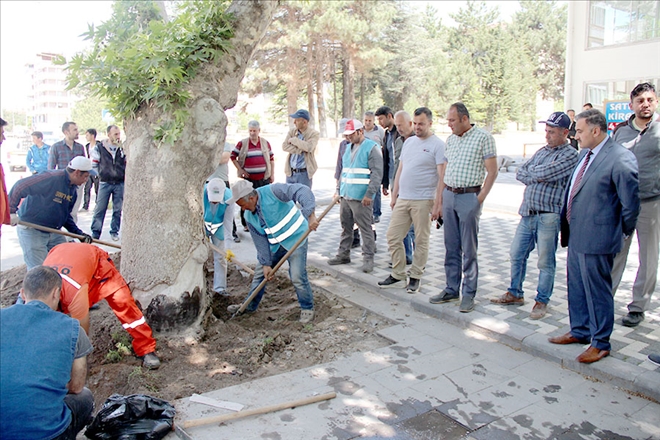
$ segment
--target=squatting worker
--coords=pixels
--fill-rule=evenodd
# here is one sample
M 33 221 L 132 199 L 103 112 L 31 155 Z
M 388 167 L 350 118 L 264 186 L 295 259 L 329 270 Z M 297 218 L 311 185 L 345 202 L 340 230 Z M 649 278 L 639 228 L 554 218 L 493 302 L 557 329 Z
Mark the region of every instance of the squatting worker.
M 51 267 L 59 273 L 63 280 L 59 307 L 61 311 L 78 320 L 85 331 L 89 334 L 89 308 L 104 299 L 133 339 L 133 349 L 136 355 L 142 358 L 144 368 L 157 369 L 160 365 L 160 359 L 155 355 L 156 342 L 152 335 L 152 331 L 132 296 L 130 289 L 110 258 L 107 252 L 93 245 L 81 243 L 65 243 L 57 246 L 50 251 L 43 265 Z
M 212 178 L 205 186 L 203 204 L 204 202 L 204 221 L 206 234 L 217 248 L 224 251 L 226 247 L 224 242 L 231 243 L 233 212 L 233 203 L 229 204 L 227 202 L 231 197 L 231 193 L 230 189 L 226 187 L 225 182 L 219 178 Z M 227 260 L 223 254 L 213 249 L 214 264 L 213 291 L 220 295 L 226 295 L 227 281 Z
M 264 279 L 272 280 L 274 276 L 272 269 L 308 230 L 316 230 L 319 223 L 315 215 L 315 198 L 310 188 L 301 184 L 273 184 L 255 189 L 250 182 L 243 180 L 235 183 L 231 188 L 232 197 L 227 203 L 236 203 L 243 209 L 256 250 L 258 262 L 248 296 L 255 290 Z M 306 269 L 308 241 L 306 238 L 289 257 L 289 275 L 294 286 L 301 309 L 300 322 L 304 323 L 311 322 L 314 318 L 314 308 L 313 295 Z M 265 292 L 265 285 L 246 308 L 246 312 L 255 312 Z M 229 313 L 236 313 L 241 306 L 237 304 L 228 306 Z
M 11 306 L 0 311 L 0 432 L 3 439 L 75 439 L 77 434 L 90 422 L 94 404 L 93 394 L 85 385 L 87 374 L 87 355 L 92 352 L 93 348 L 86 334 L 76 320 L 55 311 L 58 306 L 62 281 L 59 275 L 51 268 L 39 266 L 28 272 L 24 279 L 21 294 L 26 303 Z
M 70 232 L 83 236 L 85 242 L 92 243 L 92 237 L 84 233 L 76 224 L 72 216 L 72 212 L 78 196 L 76 187 L 85 183 L 91 175 L 98 174 L 92 168 L 92 162 L 88 158 L 77 156 L 71 160 L 65 170 L 60 170 L 34 175 L 20 180 L 12 188 L 9 195 L 9 209 L 12 227 L 18 225 L 19 220 L 58 230 L 63 227 Z M 29 270 L 42 264 L 48 253 L 53 247 L 67 241 L 62 234 L 47 232 L 23 226 L 18 226 L 17 234 L 27 268 Z

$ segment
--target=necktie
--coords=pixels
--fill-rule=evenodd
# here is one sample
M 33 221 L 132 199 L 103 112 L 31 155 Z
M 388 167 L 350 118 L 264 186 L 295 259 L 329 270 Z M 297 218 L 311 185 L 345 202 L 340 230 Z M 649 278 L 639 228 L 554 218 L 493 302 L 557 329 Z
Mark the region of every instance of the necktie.
M 569 198 L 567 206 L 567 220 L 570 224 L 571 218 L 571 212 L 572 202 L 575 195 L 578 189 L 582 179 L 590 160 L 592 154 L 591 150 L 587 152 L 586 158 L 575 179 Z

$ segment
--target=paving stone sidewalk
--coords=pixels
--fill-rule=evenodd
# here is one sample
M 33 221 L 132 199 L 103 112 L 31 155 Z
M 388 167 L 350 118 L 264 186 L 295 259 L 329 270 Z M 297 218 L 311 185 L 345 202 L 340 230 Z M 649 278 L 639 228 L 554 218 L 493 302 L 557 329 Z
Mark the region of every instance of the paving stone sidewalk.
M 559 248 L 557 255 L 557 268 L 554 291 L 549 304 L 548 314 L 542 320 L 530 320 L 529 315 L 535 299 L 538 274 L 536 252 L 532 252 L 528 264 L 525 288 L 526 303 L 521 306 L 502 306 L 491 304 L 489 300 L 506 292 L 510 278 L 509 247 L 520 217 L 510 210 L 511 203 L 507 209 L 499 210 L 497 205 L 484 209 L 480 222 L 479 245 L 479 284 L 474 312 L 466 314 L 458 313 L 458 303 L 435 305 L 428 303 L 428 297 L 440 293 L 445 286 L 443 230 L 432 228 L 428 261 L 419 294 L 406 294 L 405 289 L 380 289 L 380 294 L 411 302 L 416 309 L 465 327 L 477 328 L 514 347 L 519 347 L 560 362 L 566 367 L 588 374 L 600 375 L 630 389 L 652 395 L 660 401 L 660 386 L 654 379 L 660 369 L 646 360 L 649 353 L 660 353 L 660 298 L 655 293 L 645 320 L 635 328 L 621 326 L 621 317 L 627 313 L 627 305 L 631 300 L 631 290 L 637 268 L 638 255 L 636 241 L 632 245 L 624 278 L 615 297 L 615 325 L 611 340 L 612 352 L 610 358 L 586 367 L 573 360 L 582 351 L 553 345 L 547 342 L 548 337 L 562 334 L 570 330 L 567 301 L 566 264 L 566 249 Z M 341 270 L 342 275 L 372 287 L 389 275 L 389 255 L 385 238 L 391 212 L 388 198 L 383 198 L 383 213 L 380 223 L 376 224 L 378 251 L 375 258 L 375 269 L 371 275 L 358 271 L 362 261 L 360 248 L 352 249 L 350 265 L 328 266 L 326 260 L 336 254 L 341 228 L 339 222 L 339 209 L 333 209 L 322 223 L 317 234 L 311 234 L 308 261 L 331 274 Z M 505 185 L 514 180 L 512 173 L 500 174 L 496 186 L 501 194 L 506 192 Z M 327 203 L 332 195 L 332 191 L 315 190 L 319 203 Z M 648 375 L 649 370 L 656 374 Z

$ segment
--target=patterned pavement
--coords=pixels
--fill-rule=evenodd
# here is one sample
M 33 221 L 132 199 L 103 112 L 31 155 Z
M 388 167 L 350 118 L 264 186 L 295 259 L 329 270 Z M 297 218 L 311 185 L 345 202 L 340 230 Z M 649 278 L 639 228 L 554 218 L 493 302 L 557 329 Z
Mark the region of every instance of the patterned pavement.
M 412 295 L 406 293 L 404 289 L 379 289 L 376 283 L 389 275 L 389 256 L 385 237 L 390 216 L 389 197 L 383 198 L 383 213 L 380 223 L 376 224 L 378 250 L 375 259 L 375 269 L 370 275 L 358 271 L 362 261 L 360 248 L 352 249 L 350 265 L 330 266 L 325 261 L 336 254 L 341 230 L 338 207 L 333 209 L 322 222 L 317 233 L 311 235 L 308 258 L 310 263 L 325 271 L 343 275 L 381 292 L 385 296 L 411 301 L 415 308 L 467 327 L 479 327 L 489 333 L 500 334 L 501 341 L 524 349 L 523 339 L 536 340 L 535 346 L 542 345 L 540 356 L 553 357 L 547 353 L 563 348 L 547 343 L 547 337 L 563 334 L 570 329 L 567 304 L 566 261 L 566 249 L 560 248 L 557 254 L 557 268 L 554 292 L 550 300 L 547 316 L 540 320 L 529 320 L 529 314 L 534 303 L 536 281 L 538 277 L 537 260 L 535 252 L 529 257 L 526 281 L 524 285 L 526 301 L 523 306 L 498 306 L 488 301 L 505 292 L 509 281 L 509 246 L 519 220 L 516 210 L 522 194 L 521 185 L 516 183 L 514 173 L 501 173 L 490 197 L 496 200 L 487 201 L 481 217 L 479 239 L 479 284 L 474 313 L 459 314 L 457 302 L 440 305 L 429 305 L 428 297 L 437 294 L 445 287 L 443 229 L 432 228 L 429 257 L 419 293 Z M 646 360 L 649 353 L 660 353 L 660 298 L 655 294 L 645 320 L 634 329 L 620 325 L 621 317 L 626 314 L 638 261 L 637 244 L 633 243 L 622 283 L 615 297 L 615 327 L 611 338 L 612 348 L 611 357 L 621 362 L 610 362 L 615 368 L 607 368 L 607 360 L 594 364 L 606 376 L 623 381 L 632 381 L 649 370 L 660 369 Z M 334 191 L 314 188 L 318 205 L 328 205 Z M 561 361 L 565 366 L 589 374 L 575 362 L 570 362 L 576 355 L 571 351 L 569 356 Z

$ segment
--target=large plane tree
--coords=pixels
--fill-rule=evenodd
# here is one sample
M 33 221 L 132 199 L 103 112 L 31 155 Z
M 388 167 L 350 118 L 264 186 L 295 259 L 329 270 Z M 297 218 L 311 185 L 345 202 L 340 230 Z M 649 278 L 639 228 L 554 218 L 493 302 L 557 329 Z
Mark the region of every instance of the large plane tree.
M 219 160 L 225 141 L 227 121 L 224 110 L 235 106 L 240 82 L 253 52 L 271 20 L 279 2 L 265 0 L 203 1 L 174 2 L 176 9 L 168 19 L 164 2 L 138 1 L 116 1 L 111 19 L 97 27 L 91 26 L 85 36 L 91 43 L 90 49 L 73 57 L 69 63 L 69 88 L 82 87 L 107 100 L 114 116 L 124 124 L 127 161 L 122 238 L 121 272 L 145 309 L 149 321 L 156 330 L 197 330 L 208 304 L 203 268 L 208 256 L 202 221 L 202 190 L 205 179 L 211 174 Z

